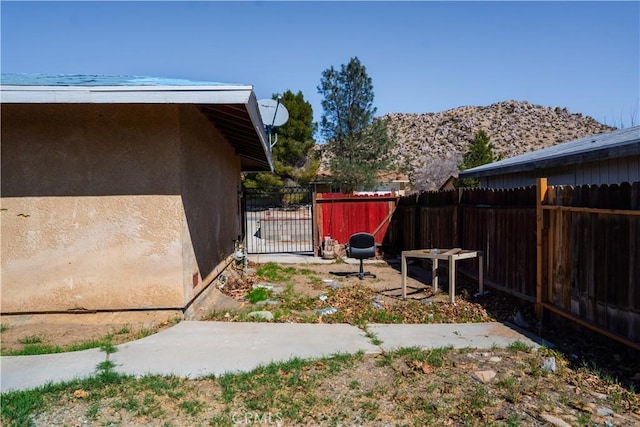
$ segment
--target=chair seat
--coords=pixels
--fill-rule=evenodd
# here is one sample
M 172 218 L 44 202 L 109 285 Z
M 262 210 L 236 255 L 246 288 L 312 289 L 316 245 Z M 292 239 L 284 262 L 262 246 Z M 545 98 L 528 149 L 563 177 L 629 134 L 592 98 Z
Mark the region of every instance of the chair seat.
M 375 239 L 373 235 L 369 233 L 357 233 L 352 235 L 346 248 L 347 257 L 358 259 L 360 260 L 360 267 L 359 272 L 347 274 L 347 277 L 354 276 L 358 276 L 361 280 L 366 276 L 375 278 L 375 275 L 364 271 L 363 266 L 363 260 L 366 259 L 375 257 L 376 249 Z

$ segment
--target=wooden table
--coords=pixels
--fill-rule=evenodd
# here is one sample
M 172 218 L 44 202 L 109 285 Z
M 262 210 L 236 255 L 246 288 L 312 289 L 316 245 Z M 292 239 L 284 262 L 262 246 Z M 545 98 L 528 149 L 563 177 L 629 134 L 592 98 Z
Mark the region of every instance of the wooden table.
M 483 252 L 475 250 L 463 250 L 459 248 L 453 249 L 427 249 L 402 251 L 401 256 L 402 288 L 402 298 L 406 300 L 407 258 L 419 258 L 432 260 L 432 283 L 433 291 L 437 293 L 438 287 L 438 278 L 437 269 L 439 260 L 449 260 L 449 302 L 455 304 L 455 279 L 456 275 L 455 264 L 457 260 L 467 259 L 479 257 L 479 292 L 483 293 Z

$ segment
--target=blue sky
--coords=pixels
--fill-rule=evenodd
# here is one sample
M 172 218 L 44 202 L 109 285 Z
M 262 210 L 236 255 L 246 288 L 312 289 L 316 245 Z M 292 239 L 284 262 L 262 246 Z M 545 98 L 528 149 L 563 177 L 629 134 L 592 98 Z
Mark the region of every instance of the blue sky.
M 322 113 L 318 88 L 322 71 L 333 65 L 336 69 L 357 55 L 373 80 L 377 114 L 438 112 L 464 105 L 482 106 L 506 100 L 519 100 L 547 106 L 568 108 L 571 113 L 582 113 L 612 125 L 640 125 L 640 2 L 204 2 L 11 2 L 1 1 L 1 69 L 3 73 L 54 73 L 158 76 L 254 85 L 257 98 L 267 98 L 277 92 L 300 90 L 313 107 L 316 121 Z

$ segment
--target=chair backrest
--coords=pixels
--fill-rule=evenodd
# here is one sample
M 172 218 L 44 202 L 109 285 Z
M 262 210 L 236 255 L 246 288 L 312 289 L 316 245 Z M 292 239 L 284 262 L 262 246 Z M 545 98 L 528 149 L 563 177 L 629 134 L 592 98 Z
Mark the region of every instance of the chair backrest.
M 348 256 L 359 259 L 374 257 L 375 255 L 375 239 L 372 234 L 368 233 L 361 232 L 352 235 L 349 240 L 349 251 Z

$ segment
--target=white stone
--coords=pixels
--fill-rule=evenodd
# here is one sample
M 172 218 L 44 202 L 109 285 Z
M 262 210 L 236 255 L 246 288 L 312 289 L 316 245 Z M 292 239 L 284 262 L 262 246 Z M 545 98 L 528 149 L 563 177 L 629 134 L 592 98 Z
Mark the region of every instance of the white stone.
M 474 372 L 474 376 L 483 383 L 488 383 L 492 381 L 496 376 L 496 372 L 491 370 L 488 370 L 484 371 L 478 371 Z
M 548 414 L 541 414 L 541 418 L 542 418 L 547 422 L 555 426 L 560 427 L 571 427 L 571 424 L 568 423 L 559 418 L 556 417 Z
M 256 312 L 251 312 L 247 315 L 250 317 L 257 318 L 261 318 L 268 321 L 273 320 L 274 317 L 272 313 L 268 311 L 254 311 Z

